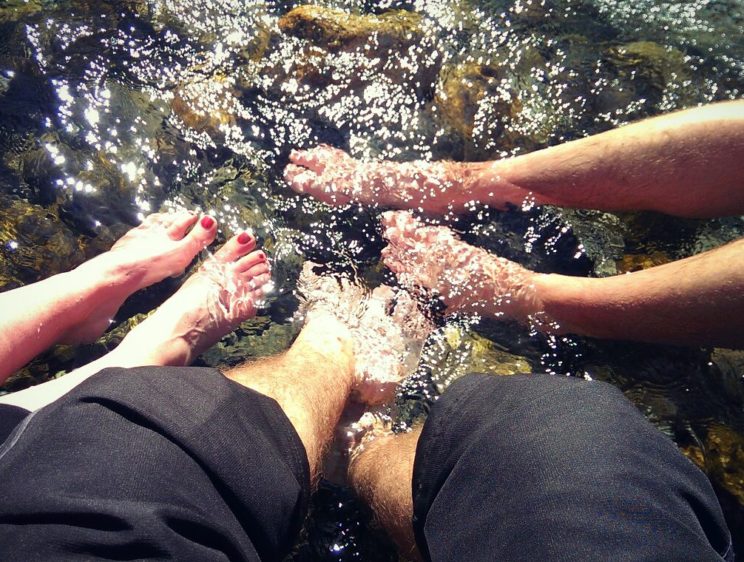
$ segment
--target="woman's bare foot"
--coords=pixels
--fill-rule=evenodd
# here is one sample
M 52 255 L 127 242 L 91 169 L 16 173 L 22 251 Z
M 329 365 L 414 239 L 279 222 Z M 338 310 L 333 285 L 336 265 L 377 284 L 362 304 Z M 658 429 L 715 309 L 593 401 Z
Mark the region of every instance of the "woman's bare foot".
M 505 316 L 522 321 L 540 310 L 533 284 L 535 274 L 508 260 L 494 256 L 482 249 L 474 247 L 458 239 L 451 230 L 445 227 L 424 225 L 409 212 L 393 211 L 383 214 L 384 236 L 391 242 L 383 251 L 384 263 L 395 273 L 404 286 L 419 286 L 437 292 L 450 312 L 474 313 L 487 316 Z
M 200 267 L 175 294 L 159 307 L 156 312 L 132 330 L 114 352 L 129 366 L 137 365 L 182 366 L 190 364 L 196 357 L 238 326 L 242 322 L 255 314 L 269 288 L 270 266 L 263 251 L 255 250 L 255 240 L 245 232 L 232 238 Z
M 245 232 L 231 239 L 212 257 L 170 298 L 149 317 L 130 332 L 117 348 L 97 360 L 61 377 L 27 389 L 0 397 L 0 402 L 14 405 L 33 411 L 46 405 L 59 398 L 93 375 L 106 368 L 117 367 L 127 368 L 143 366 L 185 366 L 244 320 L 254 315 L 268 288 L 270 269 L 265 254 L 261 251 L 255 251 L 255 240 Z
M 128 296 L 167 277 L 182 273 L 197 254 L 214 240 L 217 231 L 214 219 L 208 216 L 200 217 L 193 212 L 181 211 L 174 213 L 157 213 L 149 215 L 138 227 L 132 229 L 116 242 L 110 250 L 83 264 L 68 274 L 74 286 L 80 287 L 80 301 L 79 320 L 66 330 L 62 338 L 64 343 L 92 342 L 106 330 L 112 317 Z
M 361 285 L 346 278 L 317 275 L 313 270 L 316 265 L 306 261 L 298 285 L 298 290 L 302 303 L 300 311 L 310 319 L 319 314 L 332 315 L 347 327 L 353 345 L 355 369 L 354 396 L 358 401 L 368 404 L 378 404 L 391 400 L 400 381 L 415 370 L 425 340 L 433 328 L 433 324 L 424 315 L 411 295 L 406 291 L 396 291 L 386 286 L 381 286 L 370 292 Z

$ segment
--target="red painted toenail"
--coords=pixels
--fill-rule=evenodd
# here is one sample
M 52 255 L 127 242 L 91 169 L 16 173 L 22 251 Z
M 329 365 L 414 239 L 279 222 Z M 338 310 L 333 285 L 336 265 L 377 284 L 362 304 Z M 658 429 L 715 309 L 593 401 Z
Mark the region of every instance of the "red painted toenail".
M 259 252 L 259 253 L 257 257 L 260 261 L 264 261 L 268 258 L 266 256 L 263 252 Z
M 211 229 L 215 223 L 214 219 L 208 216 L 206 216 L 202 218 L 201 222 L 201 226 L 205 229 Z
M 247 233 L 243 232 L 238 236 L 237 240 L 239 244 L 243 245 L 247 244 L 252 240 L 251 236 Z

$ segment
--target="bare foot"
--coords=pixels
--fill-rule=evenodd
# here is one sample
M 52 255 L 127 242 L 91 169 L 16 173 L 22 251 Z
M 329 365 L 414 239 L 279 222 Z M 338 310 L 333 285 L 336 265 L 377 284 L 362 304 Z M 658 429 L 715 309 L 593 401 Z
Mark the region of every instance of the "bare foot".
M 244 233 L 230 239 L 223 247 L 207 260 L 195 274 L 151 316 L 132 330 L 113 353 L 126 357 L 127 364 L 184 366 L 190 364 L 196 357 L 238 326 L 243 321 L 255 315 L 256 311 L 269 287 L 270 267 L 265 254 L 261 250 L 254 251 L 256 240 Z
M 352 280 L 328 275 L 319 277 L 313 270 L 316 265 L 306 261 L 298 285 L 298 292 L 302 301 L 301 312 L 312 318 L 315 314 L 333 315 L 348 327 L 353 345 L 355 369 L 354 395 L 357 400 L 369 404 L 378 404 L 391 400 L 400 381 L 415 370 L 424 341 L 433 328 L 433 324 L 424 315 L 408 292 L 381 286 L 371 292 Z
M 540 308 L 532 285 L 534 274 L 515 263 L 492 255 L 482 249 L 471 246 L 460 240 L 447 227 L 425 226 L 409 212 L 391 212 L 383 214 L 384 236 L 391 242 L 383 251 L 384 263 L 395 273 L 404 286 L 419 286 L 436 292 L 441 297 L 450 313 L 459 311 L 489 316 L 503 315 L 523 322 Z
M 292 151 L 284 176 L 292 189 L 300 193 L 307 193 L 328 204 L 341 205 L 350 203 L 373 204 L 400 209 L 418 208 L 430 212 L 443 212 L 462 209 L 462 202 L 470 198 L 471 187 L 480 165 L 450 162 L 428 162 L 420 161 L 407 163 L 383 162 L 364 162 L 352 158 L 345 152 L 326 145 L 322 145 L 310 150 Z
M 73 343 L 93 341 L 105 331 L 112 317 L 126 298 L 135 292 L 167 277 L 182 273 L 197 254 L 214 240 L 217 231 L 215 220 L 207 216 L 201 218 L 195 213 L 182 211 L 174 213 L 158 213 L 149 215 L 139 226 L 131 230 L 115 243 L 111 250 L 83 264 L 71 273 L 77 278 L 81 287 L 86 287 L 88 293 L 81 303 L 88 313 L 81 315 L 80 321 L 65 333 L 62 342 Z
M 392 419 L 379 413 L 370 411 L 365 411 L 360 418 L 349 426 L 347 433 L 349 444 L 348 449 L 352 462 L 358 455 L 362 453 L 367 445 L 378 438 L 393 435 L 392 424 Z

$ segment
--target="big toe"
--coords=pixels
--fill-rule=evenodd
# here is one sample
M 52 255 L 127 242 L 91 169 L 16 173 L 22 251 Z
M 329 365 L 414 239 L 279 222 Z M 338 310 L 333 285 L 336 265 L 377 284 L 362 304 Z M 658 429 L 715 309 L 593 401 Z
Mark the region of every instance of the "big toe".
M 184 238 L 191 227 L 197 222 L 199 218 L 197 214 L 193 212 L 184 210 L 169 214 L 168 217 L 166 226 L 169 236 L 174 240 L 180 240 Z
M 315 174 L 307 169 L 290 163 L 285 169 L 284 174 L 284 179 L 295 192 L 303 193 L 311 187 L 315 178 Z
M 210 215 L 205 215 L 190 223 L 187 219 L 175 229 L 177 233 L 177 228 L 183 228 L 183 225 L 196 223 L 193 227 L 182 239 L 183 243 L 189 245 L 195 254 L 209 245 L 215 238 L 217 234 L 217 222 Z M 178 238 L 172 234 L 171 235 L 174 239 Z
M 408 211 L 388 211 L 383 213 L 381 221 L 387 238 L 394 237 L 398 237 L 403 234 L 409 233 L 422 226 L 419 220 L 413 216 L 412 212 Z
M 213 256 L 218 260 L 226 263 L 235 261 L 253 251 L 256 246 L 256 241 L 254 236 L 247 232 L 241 232 L 228 240 Z
M 325 167 L 325 163 L 321 157 L 323 153 L 317 149 L 308 150 L 292 151 L 290 154 L 290 161 L 295 165 L 303 167 L 319 174 L 322 173 Z

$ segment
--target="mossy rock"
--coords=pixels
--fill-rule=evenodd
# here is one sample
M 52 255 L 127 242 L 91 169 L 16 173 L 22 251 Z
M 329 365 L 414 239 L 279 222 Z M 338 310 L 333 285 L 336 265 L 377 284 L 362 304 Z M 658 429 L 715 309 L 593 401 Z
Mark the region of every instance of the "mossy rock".
M 616 215 L 599 211 L 563 209 L 554 208 L 553 210 L 561 216 L 561 220 L 571 226 L 572 231 L 581 249 L 592 261 L 592 268 L 595 275 L 599 277 L 613 276 L 619 272 L 618 261 L 623 259 L 625 246 L 624 238 L 626 234 L 625 226 Z
M 173 113 L 181 119 L 185 126 L 199 132 L 207 132 L 213 138 L 221 134 L 220 130 L 221 126 L 233 126 L 236 122 L 236 111 L 239 102 L 236 97 L 236 93 L 228 77 L 224 75 L 216 74 L 216 75 L 197 82 L 189 82 L 181 84 L 175 89 L 173 98 L 170 105 Z
M 403 10 L 389 11 L 379 15 L 357 15 L 334 9 L 317 6 L 305 5 L 292 10 L 279 19 L 279 28 L 286 34 L 305 39 L 328 50 L 336 50 L 357 46 L 361 44 L 376 45 L 385 50 L 402 50 L 419 43 L 423 35 L 421 24 L 422 18 L 420 14 Z
M 476 372 L 504 376 L 532 372 L 532 367 L 526 358 L 499 348 L 495 343 L 464 327 L 452 324 L 448 324 L 434 335 L 434 344 L 428 344 L 422 354 L 422 362 L 430 369 L 432 379 L 440 394 L 454 381 L 467 374 Z
M 514 149 L 533 150 L 544 147 L 550 139 L 553 132 L 562 126 L 564 118 L 540 98 L 532 95 L 533 89 L 544 87 L 532 76 L 535 68 L 547 68 L 547 62 L 536 48 L 525 46 L 518 65 L 507 61 L 508 53 L 495 52 L 487 56 L 491 61 L 487 64 L 471 61 L 462 62 L 453 66 L 445 66 L 440 73 L 434 100 L 439 119 L 445 129 L 456 132 L 463 140 L 463 159 L 468 160 L 487 160 Z M 538 124 L 532 116 L 535 111 L 544 116 Z
M 670 256 L 663 252 L 659 251 L 655 251 L 648 254 L 625 254 L 616 262 L 617 268 L 617 273 L 621 274 L 650 268 L 674 261 Z
M 21 20 L 43 11 L 46 3 L 40 0 L 5 0 L 0 8 L 0 23 L 16 21 Z
M 630 89 L 654 104 L 660 103 L 664 96 L 674 95 L 676 105 L 683 106 L 700 101 L 697 85 L 692 83 L 692 72 L 682 52 L 670 46 L 664 46 L 651 41 L 638 41 L 608 48 L 604 56 L 617 70 L 619 76 L 624 82 L 624 89 Z
M 199 363 L 208 366 L 226 368 L 233 367 L 258 358 L 272 356 L 287 350 L 299 332 L 301 327 L 299 323 L 291 323 L 278 324 L 271 322 L 268 316 L 258 316 L 245 322 L 234 332 L 226 336 L 218 343 L 200 356 Z

